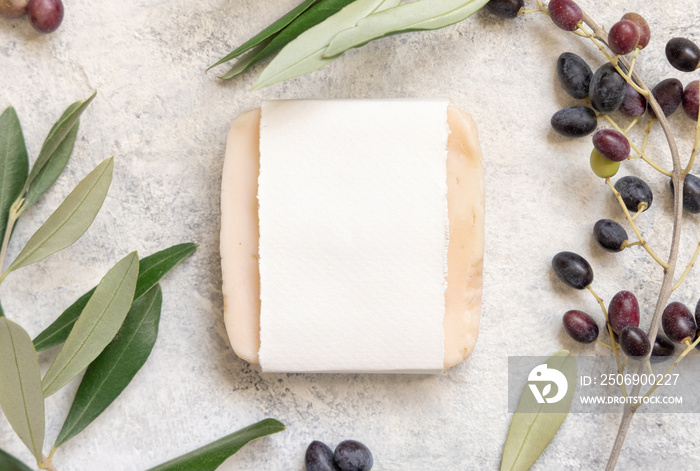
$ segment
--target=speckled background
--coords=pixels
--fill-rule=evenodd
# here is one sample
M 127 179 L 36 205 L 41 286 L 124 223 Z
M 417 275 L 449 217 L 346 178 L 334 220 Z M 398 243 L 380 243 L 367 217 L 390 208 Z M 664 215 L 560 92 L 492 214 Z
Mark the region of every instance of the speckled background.
M 508 355 L 547 355 L 563 347 L 576 352 L 606 353 L 600 348 L 577 346 L 562 333 L 560 318 L 565 309 L 581 308 L 600 316 L 590 295 L 567 289 L 550 274 L 549 259 L 559 250 L 575 250 L 589 257 L 596 271 L 595 287 L 606 300 L 622 288 L 637 292 L 647 326 L 662 274 L 639 247 L 614 256 L 602 252 L 591 239 L 592 224 L 601 217 L 622 218 L 612 198 L 588 167 L 590 139 L 567 140 L 550 131 L 549 119 L 557 109 L 577 103 L 557 87 L 554 61 L 562 51 L 577 52 L 596 66 L 603 62 L 589 42 L 558 30 L 541 13 L 505 22 L 485 12 L 440 31 L 390 37 L 351 52 L 322 71 L 257 92 L 248 91 L 261 67 L 238 80 L 222 83 L 203 69 L 295 5 L 298 0 L 129 0 L 66 0 L 66 17 L 60 30 L 49 36 L 36 35 L 26 20 L 0 20 L 0 107 L 15 105 L 23 125 L 31 157 L 35 157 L 49 128 L 68 104 L 98 90 L 97 98 L 85 114 L 72 162 L 49 194 L 21 219 L 10 249 L 11 258 L 83 175 L 108 156 L 116 156 L 115 178 L 103 210 L 88 233 L 70 249 L 10 276 L 0 290 L 7 315 L 21 323 L 33 337 L 101 277 L 114 262 L 136 248 L 142 256 L 182 241 L 200 243 L 197 253 L 163 281 L 164 299 L 161 333 L 151 358 L 126 391 L 94 424 L 58 451 L 54 462 L 60 471 L 95 470 L 140 471 L 266 417 L 276 417 L 289 426 L 286 432 L 251 444 L 221 466 L 225 470 L 302 470 L 305 446 L 316 438 L 333 445 L 350 437 L 366 442 L 374 452 L 377 470 L 497 470 L 508 427 L 506 366 Z M 219 188 L 226 132 L 236 113 L 258 106 L 262 98 L 418 97 L 447 96 L 474 115 L 480 127 L 487 187 L 487 239 L 483 317 L 480 339 L 473 357 L 441 377 L 345 375 L 264 375 L 236 357 L 229 346 L 223 323 L 218 250 Z M 639 11 L 652 23 L 652 40 L 638 67 L 650 83 L 674 75 L 686 83 L 699 74 L 682 74 L 669 67 L 663 55 L 664 44 L 675 35 L 700 40 L 700 3 L 693 0 L 580 1 L 603 24 L 611 25 L 626 11 Z M 635 418 L 618 469 L 688 469 L 699 460 L 700 415 L 641 415 Z M 570 415 L 535 470 L 599 469 L 604 467 L 620 419 L 617 415 Z M 668 252 L 670 200 L 667 183 L 636 160 L 621 172 L 648 176 L 657 197 L 652 208 L 639 223 L 660 253 Z M 78 382 L 47 400 L 47 444 L 56 437 Z M 31 463 L 30 456 L 4 419 L 0 419 L 0 446 Z M 678 131 L 684 156 L 692 146 L 692 126 L 681 112 L 670 120 Z M 688 222 L 681 259 L 687 261 L 698 238 L 698 217 Z M 699 276 L 697 272 L 673 298 L 695 305 Z M 652 138 L 651 153 L 669 166 L 663 144 Z M 55 350 L 40 354 L 45 369 Z

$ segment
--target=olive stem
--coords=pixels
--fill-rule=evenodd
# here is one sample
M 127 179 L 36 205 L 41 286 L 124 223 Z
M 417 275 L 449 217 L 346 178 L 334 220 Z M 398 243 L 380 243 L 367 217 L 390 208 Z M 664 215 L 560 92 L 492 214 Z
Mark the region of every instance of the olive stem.
M 621 363 L 618 350 L 618 346 L 615 340 L 614 334 L 610 323 L 607 310 L 603 301 L 597 294 L 593 289 L 591 285 L 587 285 L 587 290 L 591 293 L 598 303 L 604 315 L 606 323 L 606 327 L 608 331 L 611 341 L 611 347 L 615 358 L 619 373 L 622 374 L 624 368 Z M 624 396 L 627 397 L 626 387 L 624 383 L 621 385 L 621 389 Z
M 673 232 L 670 251 L 667 266 L 664 271 L 663 279 L 648 334 L 650 341 L 654 343 L 659 327 L 662 313 L 672 292 L 673 279 L 677 263 L 682 225 L 682 192 L 677 190 L 674 194 L 673 215 Z M 637 72 L 633 72 L 631 77 L 625 78 L 631 86 L 642 89 L 642 95 L 646 97 L 649 105 L 657 116 L 669 146 L 673 163 L 672 181 L 676 188 L 682 188 L 684 177 L 677 145 L 669 124 L 657 101 Z M 621 451 L 632 419 L 636 410 L 626 405 L 613 447 L 605 471 L 614 471 Z M 607 33 L 583 10 L 584 21 L 602 41 L 607 42 Z M 638 395 L 642 384 L 638 384 L 633 387 L 632 396 Z M 644 364 L 638 369 L 641 373 L 644 369 Z M 622 62 L 626 63 L 625 59 L 621 58 Z
M 652 376 L 654 375 L 654 372 L 651 363 L 649 359 L 649 357 L 645 357 L 645 361 L 649 371 Z
M 638 47 L 636 47 L 630 64 L 628 75 L 630 75 L 633 73 L 639 51 L 642 50 Z
M 610 349 L 614 348 L 610 345 L 606 343 L 601 341 L 598 339 L 596 339 L 595 342 L 601 345 Z
M 682 283 L 687 276 L 694 265 L 700 253 L 700 242 L 697 247 L 691 260 L 686 267 L 683 273 L 676 283 L 673 285 L 672 290 L 676 290 Z
M 626 248 L 634 246 L 638 246 L 642 245 L 642 243 L 641 241 L 638 241 L 634 242 L 625 242 L 622 246 L 623 249 Z M 638 212 L 637 214 L 639 214 Z M 635 216 L 636 218 L 636 215 Z
M 53 465 L 52 460 L 54 449 L 49 455 L 48 457 L 42 457 L 42 460 L 39 462 L 37 464 L 40 469 L 50 471 L 58 471 L 56 467 Z
M 661 266 L 665 269 L 668 269 L 668 264 L 661 259 L 649 246 L 646 240 L 642 236 L 640 231 L 635 222 L 635 217 L 632 216 L 626 206 L 619 191 L 614 187 L 609 178 L 605 178 L 605 183 L 609 186 L 624 212 L 625 216 L 636 235 L 639 240 L 639 245 L 643 246 L 652 258 Z M 636 213 L 639 214 L 640 210 Z
M 686 339 L 684 343 L 687 347 L 685 349 L 669 368 L 668 368 L 659 381 L 657 381 L 643 397 L 646 398 L 650 397 L 662 383 L 664 378 L 672 372 L 678 365 L 685 356 L 697 346 L 700 341 L 700 336 L 692 344 Z M 635 410 L 641 406 L 641 402 L 633 406 Z
M 624 131 L 623 135 L 624 134 L 627 138 L 627 135 L 632 128 L 636 125 L 639 119 L 639 117 L 635 117 L 633 120 Z

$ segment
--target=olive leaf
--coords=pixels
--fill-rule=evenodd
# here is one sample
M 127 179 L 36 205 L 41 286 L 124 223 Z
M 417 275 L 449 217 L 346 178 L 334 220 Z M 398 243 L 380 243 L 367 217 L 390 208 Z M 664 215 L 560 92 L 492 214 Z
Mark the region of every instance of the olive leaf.
M 538 404 L 530 390 L 526 388 L 521 396 L 520 401 L 513 416 L 502 456 L 501 471 L 528 471 L 550 443 L 568 414 L 573 398 L 577 376 L 576 358 L 565 350 L 561 350 L 549 358 L 545 363 L 548 368 L 552 368 L 562 372 L 568 381 L 568 390 L 563 399 L 556 404 L 556 412 L 548 412 L 549 404 Z
M 128 385 L 147 360 L 157 339 L 162 302 L 162 292 L 158 284 L 147 293 L 134 302 L 115 338 L 89 366 L 80 384 L 67 417 L 54 445 L 56 449 L 79 433 L 100 415 L 119 395 Z
M 119 330 L 132 304 L 138 273 L 138 257 L 136 252 L 132 252 L 110 269 L 99 283 L 59 353 L 42 380 L 42 386 L 46 397 L 52 395 L 83 371 L 104 349 L 112 340 Z
M 207 69 L 207 71 L 236 57 L 270 39 L 286 27 L 300 15 L 319 0 L 304 0 L 301 4 L 290 11 L 278 20 L 255 36 L 214 64 Z
M 150 469 L 147 471 L 214 471 L 227 459 L 253 440 L 283 431 L 285 427 L 282 423 L 274 419 L 266 419 L 222 438 L 210 444 Z
M 37 355 L 29 336 L 22 327 L 5 318 L 0 318 L 0 405 L 12 427 L 19 437 L 33 454 L 37 461 L 41 461 L 45 427 L 45 421 L 44 398 L 41 385 L 41 377 Z
M 356 0 L 322 0 L 310 8 L 296 19 L 273 38 L 269 38 L 269 42 L 259 44 L 263 48 L 251 50 L 244 56 L 240 58 L 237 62 L 221 79 L 230 79 L 243 72 L 257 63 L 275 54 L 305 31 L 324 21 L 331 16 L 337 13 L 343 8 Z M 387 4 L 389 0 L 384 0 Z M 394 2 L 397 0 L 390 0 Z
M 336 58 L 325 58 L 323 54 L 331 40 L 341 31 L 354 27 L 358 21 L 374 12 L 386 2 L 382 0 L 355 0 L 337 13 L 305 31 L 284 47 L 263 71 L 253 89 L 263 88 L 282 81 L 312 72 L 332 62 Z
M 25 209 L 35 204 L 40 198 L 53 184 L 61 174 L 65 168 L 73 151 L 79 128 L 79 120 L 78 118 L 59 142 L 55 149 L 47 158 L 44 164 L 37 172 L 33 181 L 28 187 L 22 207 Z M 65 120 L 78 111 L 78 116 L 83 112 L 77 110 L 84 104 L 80 100 L 69 106 L 58 121 L 52 128 L 48 135 L 47 140 L 53 136 L 57 136 L 59 126 L 68 126 L 72 120 Z M 34 168 L 41 162 L 38 159 L 34 166 Z M 85 107 L 89 104 L 92 98 L 86 102 Z
M 8 453 L 1 449 L 0 450 L 0 470 L 5 471 L 33 471 L 32 469 L 16 458 Z
M 6 271 L 5 275 L 12 271 L 39 261 L 71 245 L 82 236 L 92 223 L 100 209 L 105 199 L 111 182 L 114 163 L 112 158 L 104 161 L 81 181 L 58 208 L 36 232 L 30 239 L 15 260 Z
M 39 155 L 34 163 L 30 172 L 24 188 L 24 192 L 28 191 L 35 180 L 64 141 L 79 120 L 80 116 L 96 96 L 95 91 L 88 99 L 78 104 L 71 105 L 60 120 L 53 126 L 42 146 Z
M 140 261 L 138 278 L 134 297 L 134 301 L 138 300 L 141 296 L 152 289 L 166 275 L 182 261 L 193 253 L 198 246 L 193 243 L 182 243 L 155 253 L 144 258 Z M 65 341 L 78 318 L 94 292 L 94 287 L 70 306 L 48 327 L 34 339 L 34 344 L 37 351 L 42 351 L 60 344 Z
M 21 125 L 18 117 L 14 108 L 10 106 L 0 116 L 0 243 L 4 238 L 5 232 L 8 224 L 10 208 L 22 192 L 28 175 L 28 157 Z
M 355 27 L 339 32 L 331 41 L 323 56 L 329 58 L 341 54 L 351 48 L 361 46 L 372 40 L 391 34 L 404 31 L 427 30 L 438 29 L 464 20 L 483 7 L 489 0 L 419 0 L 394 7 L 371 15 L 359 21 Z

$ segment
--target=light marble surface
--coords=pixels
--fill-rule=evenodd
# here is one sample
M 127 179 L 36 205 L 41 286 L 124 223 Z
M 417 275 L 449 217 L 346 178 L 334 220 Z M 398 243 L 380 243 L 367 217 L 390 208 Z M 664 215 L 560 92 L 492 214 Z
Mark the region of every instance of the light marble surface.
M 602 217 L 621 218 L 613 200 L 588 169 L 589 139 L 566 140 L 551 132 L 548 119 L 557 109 L 575 103 L 556 84 L 555 61 L 560 52 L 575 51 L 596 66 L 603 62 L 590 43 L 555 28 L 543 14 L 505 22 L 485 12 L 441 31 L 395 36 L 350 52 L 329 67 L 311 75 L 256 92 L 248 91 L 261 67 L 238 80 L 222 84 L 204 68 L 292 7 L 298 0 L 129 0 L 67 0 L 65 22 L 54 35 L 40 36 L 23 20 L 0 20 L 0 108 L 13 104 L 20 115 L 32 159 L 36 156 L 46 132 L 68 104 L 98 89 L 98 96 L 85 114 L 72 162 L 50 193 L 21 219 L 10 249 L 11 257 L 82 176 L 108 155 L 116 158 L 115 180 L 102 212 L 89 232 L 74 246 L 7 279 L 0 291 L 5 310 L 34 336 L 121 257 L 136 248 L 143 256 L 180 241 L 200 243 L 197 253 L 163 281 L 164 301 L 160 338 L 148 362 L 123 395 L 94 424 L 55 453 L 55 464 L 60 471 L 140 471 L 265 417 L 276 417 L 288 425 L 288 431 L 249 445 L 220 468 L 226 470 L 302 470 L 305 446 L 315 438 L 333 445 L 346 438 L 358 438 L 373 449 L 377 470 L 432 470 L 497 469 L 508 426 L 506 365 L 508 355 L 546 355 L 563 347 L 578 353 L 604 351 L 577 346 L 562 333 L 560 318 L 565 309 L 580 308 L 599 314 L 591 296 L 567 289 L 550 274 L 549 261 L 558 250 L 574 250 L 587 256 L 596 270 L 596 288 L 607 300 L 619 289 L 635 290 L 642 305 L 644 326 L 649 320 L 662 274 L 639 249 L 612 256 L 597 248 L 590 235 L 593 222 Z M 419 97 L 448 96 L 475 116 L 480 128 L 487 187 L 487 239 L 483 319 L 477 350 L 469 360 L 440 377 L 344 375 L 262 375 L 233 354 L 223 328 L 218 249 L 219 187 L 226 132 L 235 114 L 259 105 L 262 98 Z M 641 12 L 652 24 L 652 42 L 638 66 L 650 83 L 674 75 L 686 83 L 697 74 L 682 74 L 669 67 L 663 55 L 664 43 L 674 35 L 700 39 L 700 4 L 694 0 L 630 1 L 580 1 L 600 23 L 611 25 L 627 10 Z M 683 470 L 700 460 L 698 415 L 641 415 L 635 419 L 618 469 L 658 469 L 667 464 Z M 571 415 L 535 467 L 540 470 L 603 468 L 620 419 L 617 415 Z M 666 182 L 637 162 L 625 166 L 624 173 L 647 175 L 657 195 L 653 209 L 639 221 L 661 253 L 668 251 L 670 202 Z M 73 383 L 47 401 L 47 444 L 56 437 L 77 384 Z M 0 446 L 30 463 L 30 456 L 5 421 L 0 418 Z M 683 153 L 689 153 L 693 128 L 680 112 L 671 119 L 679 131 Z M 674 298 L 694 305 L 700 274 L 696 273 Z M 687 261 L 698 234 L 696 216 L 687 226 L 682 259 Z M 660 142 L 654 138 L 650 148 L 662 161 L 669 162 Z M 55 350 L 40 354 L 45 369 Z

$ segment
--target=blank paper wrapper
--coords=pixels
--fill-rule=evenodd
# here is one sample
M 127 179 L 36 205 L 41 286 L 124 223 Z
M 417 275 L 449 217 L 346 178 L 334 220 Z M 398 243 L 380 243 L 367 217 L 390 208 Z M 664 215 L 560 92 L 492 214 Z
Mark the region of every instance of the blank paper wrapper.
M 294 100 L 264 102 L 261 109 L 240 114 L 229 132 L 222 182 L 221 249 L 225 319 L 231 343 L 238 356 L 252 363 L 260 363 L 264 372 L 332 372 L 437 373 L 466 359 L 473 350 L 478 332 L 481 298 L 483 249 L 483 179 L 476 127 L 470 117 L 444 100 Z

